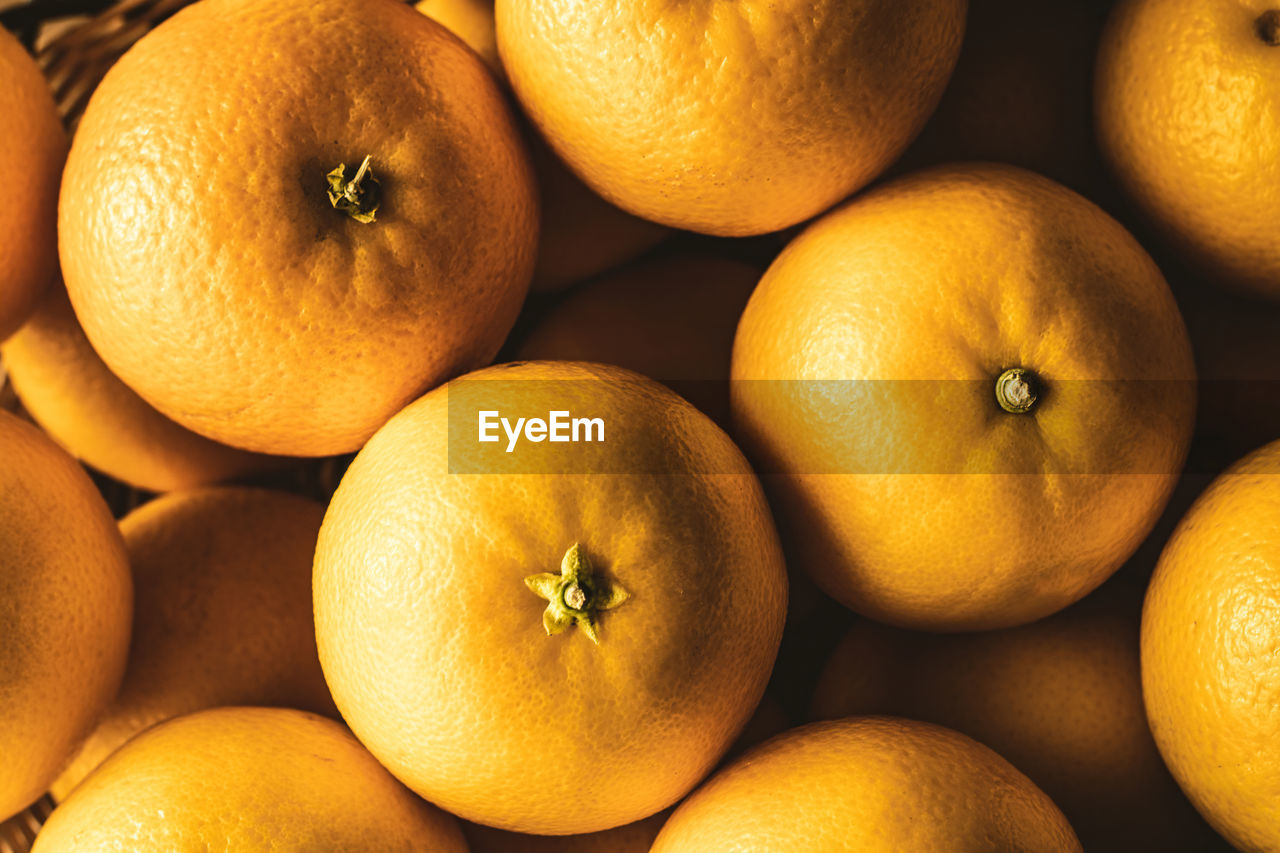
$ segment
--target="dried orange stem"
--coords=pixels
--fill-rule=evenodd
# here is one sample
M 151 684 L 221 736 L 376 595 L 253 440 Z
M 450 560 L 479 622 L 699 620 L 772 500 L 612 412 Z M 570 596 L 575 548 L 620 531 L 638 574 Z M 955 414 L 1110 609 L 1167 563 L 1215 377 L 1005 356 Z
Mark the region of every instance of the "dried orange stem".
M 326 175 L 329 200 L 334 208 L 345 213 L 360 223 L 374 223 L 381 201 L 380 184 L 373 174 L 371 167 L 371 155 L 367 155 L 354 175 L 349 181 L 346 177 L 346 163 L 340 164 Z

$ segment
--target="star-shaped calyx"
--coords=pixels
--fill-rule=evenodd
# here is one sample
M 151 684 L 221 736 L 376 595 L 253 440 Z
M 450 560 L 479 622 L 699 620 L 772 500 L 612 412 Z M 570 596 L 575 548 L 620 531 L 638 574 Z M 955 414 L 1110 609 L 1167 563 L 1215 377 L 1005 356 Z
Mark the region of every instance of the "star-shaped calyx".
M 599 613 L 617 607 L 629 598 L 630 594 L 619 585 L 596 573 L 579 543 L 574 543 L 562 558 L 560 574 L 540 573 L 524 578 L 526 585 L 534 592 L 549 602 L 543 614 L 543 625 L 548 635 L 557 634 L 574 625 L 579 626 L 594 643 L 600 643 L 596 621 Z

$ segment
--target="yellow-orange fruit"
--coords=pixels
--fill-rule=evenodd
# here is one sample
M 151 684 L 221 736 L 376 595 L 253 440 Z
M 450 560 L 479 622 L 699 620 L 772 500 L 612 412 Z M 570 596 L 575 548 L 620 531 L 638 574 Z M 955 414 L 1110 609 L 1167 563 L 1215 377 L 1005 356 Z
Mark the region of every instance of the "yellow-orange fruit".
M 611 829 L 582 835 L 560 836 L 537 836 L 510 832 L 477 824 L 463 823 L 462 828 L 472 853 L 648 853 L 654 840 L 670 815 L 670 810 L 664 810 L 642 820 Z M 767 694 L 725 758 L 735 758 L 741 752 L 785 730 L 788 724 L 784 712 L 776 700 Z
M 62 187 L 58 241 L 68 293 L 90 342 L 115 374 L 165 415 L 207 437 L 257 452 L 317 456 L 356 450 L 381 424 L 425 389 L 492 359 L 512 325 L 527 290 L 537 239 L 536 189 L 522 138 L 503 94 L 476 55 L 435 22 L 394 0 L 207 0 L 184 9 L 146 35 L 112 68 L 95 92 L 76 133 Z
M 111 513 L 88 477 L 72 458 L 39 432 L 6 412 L 0 414 L 0 626 L 0 821 L 18 812 L 42 795 L 79 743 L 90 731 L 119 688 L 129 648 L 132 588 L 125 549 Z
M 335 493 L 317 543 L 314 592 L 320 658 L 335 701 L 355 733 L 394 774 L 421 795 L 468 820 L 518 832 L 567 835 L 599 831 L 639 820 L 676 802 L 714 766 L 740 732 L 763 693 L 780 639 L 786 607 L 786 569 L 759 483 L 735 446 L 706 416 L 654 381 L 620 368 L 569 362 L 528 362 L 480 370 L 429 393 L 394 418 L 360 452 Z M 526 444 L 529 452 L 476 443 L 476 412 L 493 408 L 510 418 L 564 409 L 602 419 L 605 441 Z
M 1280 8 L 1268 0 L 1121 0 L 1112 13 L 1100 42 L 1095 79 L 1096 120 L 1101 148 L 1120 183 L 1178 253 L 1209 274 L 1213 282 L 1271 298 L 1280 298 L 1280 236 L 1275 227 L 1275 211 L 1280 202 L 1280 55 Z
M 623 0 L 497 0 L 497 41 L 506 72 L 522 105 L 553 148 L 588 186 L 625 210 L 666 225 L 720 235 L 739 236 L 775 231 L 813 216 L 873 179 L 900 154 L 936 105 L 959 52 L 966 0 L 823 0 L 819 2 L 669 3 Z
M 1239 850 L 1251 853 L 1280 852 L 1280 658 L 1280 468 L 1280 442 L 1273 442 L 1244 458 L 1214 481 L 1183 518 L 1161 555 L 1144 604 L 1141 639 L 1143 689 L 1148 716 L 1157 745 L 1175 778 L 1206 819 Z
M 212 707 L 238 705 L 291 707 L 336 716 L 317 657 L 311 599 L 311 564 L 325 508 L 313 501 L 286 493 L 246 488 L 212 488 L 165 495 L 133 511 L 119 523 L 132 566 L 136 592 L 131 650 L 121 690 L 81 749 L 51 789 L 59 801 L 116 749 L 139 732 L 163 720 Z
M 1118 577 L 1088 597 L 1060 613 L 1028 625 L 998 631 L 963 634 L 926 634 L 900 630 L 861 620 L 844 637 L 823 669 L 813 700 L 814 718 L 831 719 L 857 714 L 893 714 L 951 727 L 994 749 L 1043 789 L 1064 812 L 1087 850 L 1120 853 L 1144 849 L 1198 853 L 1213 849 L 1216 837 L 1182 795 L 1161 760 L 1147 724 L 1142 698 L 1138 636 L 1142 588 Z
M 963 735 L 935 725 L 886 717 L 856 717 L 795 728 L 761 745 L 712 778 L 679 806 L 654 843 L 653 853 L 699 853 L 712 850 L 769 851 L 773 853 L 835 853 L 852 850 L 868 853 L 1001 850 L 1022 853 L 1051 853 L 1082 849 L 1065 817 L 1041 790 L 996 753 Z
M 235 851 L 268 850 L 278 853 L 374 849 L 394 853 L 466 853 L 467 847 L 455 819 L 406 791 L 337 721 L 291 709 L 232 707 L 204 711 L 170 720 L 146 731 L 117 751 L 56 809 L 37 838 L 32 853 L 57 853 L 93 850 L 102 853 L 170 853 L 218 850 Z
M 60 284 L 47 295 L 25 325 L 0 348 L 10 380 L 26 411 L 44 430 L 74 456 L 105 474 L 146 491 L 163 492 L 212 484 L 279 465 L 279 459 L 231 448 L 193 433 L 158 412 L 110 372 L 87 340 Z
M 0 342 L 17 329 L 37 303 L 40 292 L 55 276 L 57 260 L 56 216 L 59 181 L 67 150 L 67 138 L 45 78 L 25 48 L 8 32 L 0 28 L 0 115 L 5 117 L 0 129 L 0 147 L 9 165 L 5 179 L 4 204 L 0 206 Z
M 863 615 L 903 627 L 933 630 L 978 630 L 1012 626 L 1043 617 L 1077 600 L 1101 583 L 1133 553 L 1161 512 L 1182 467 L 1193 426 L 1195 373 L 1183 319 L 1157 267 L 1127 232 L 1098 208 L 1055 182 L 1007 165 L 959 165 L 920 172 L 869 192 L 810 226 L 770 267 L 748 303 L 735 338 L 731 390 L 735 430 L 775 493 L 781 529 L 799 563 L 826 592 Z

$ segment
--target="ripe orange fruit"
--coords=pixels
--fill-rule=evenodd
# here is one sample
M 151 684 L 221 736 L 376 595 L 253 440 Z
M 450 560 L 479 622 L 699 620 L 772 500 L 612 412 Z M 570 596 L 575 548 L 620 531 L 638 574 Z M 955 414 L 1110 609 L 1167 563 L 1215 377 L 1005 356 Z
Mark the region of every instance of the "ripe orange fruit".
M 1174 776 L 1201 813 L 1233 845 L 1243 851 L 1280 851 L 1280 750 L 1280 704 L 1280 656 L 1280 539 L 1276 527 L 1280 506 L 1280 443 L 1275 441 L 1238 462 L 1211 484 L 1181 521 L 1161 556 L 1144 604 L 1141 639 L 1143 688 L 1149 720 L 1159 749 Z
M 6 116 L 0 135 L 0 146 L 11 166 L 5 180 L 5 200 L 0 216 L 0 341 L 6 338 L 19 327 L 36 303 L 40 292 L 55 275 L 57 257 L 56 212 L 59 181 L 67 149 L 67 139 L 45 77 L 22 45 L 8 32 L 0 28 L 0 115 Z
M 528 133 L 530 151 L 541 194 L 541 231 L 531 289 L 543 292 L 559 290 L 625 262 L 660 242 L 668 233 L 666 228 L 633 216 L 604 201 L 572 174 L 535 132 Z M 497 49 L 493 0 L 420 0 L 415 8 L 441 23 L 476 51 L 502 83 L 508 82 Z
M 966 160 L 997 161 L 1025 167 L 1061 182 L 1099 203 L 1111 193 L 1097 147 L 1094 131 L 1092 79 L 1096 47 L 1111 0 L 1059 0 L 1047 3 L 1027 3 L 1022 0 L 970 0 L 963 46 L 944 95 L 922 132 L 893 169 L 913 170 L 922 166 Z
M 741 236 L 777 230 L 810 218 L 872 180 L 903 151 L 938 101 L 958 54 L 964 23 L 966 0 L 823 0 L 817 3 L 679 4 L 554 0 L 497 0 L 497 43 L 514 91 L 551 146 L 589 186 L 623 209 L 664 224 L 718 235 Z
M 678 807 L 653 846 L 653 853 L 678 853 L 714 850 L 767 850 L 771 853 L 806 853 L 989 850 L 1047 853 L 1082 850 L 1069 824 L 1047 796 L 1000 756 L 969 738 L 939 726 L 892 718 L 863 717 L 813 724 L 786 732 L 752 751 L 707 782 Z
M 664 810 L 642 820 L 611 829 L 581 835 L 559 836 L 540 836 L 509 832 L 477 824 L 463 823 L 462 828 L 472 853 L 648 853 L 654 840 L 670 815 L 670 810 Z M 784 712 L 776 700 L 766 694 L 726 756 L 726 760 L 785 730 L 788 726 Z
M 967 165 L 930 170 L 873 190 L 809 227 L 771 266 L 746 307 L 734 345 L 731 396 L 738 436 L 768 476 L 793 557 L 827 593 L 860 613 L 891 624 L 930 630 L 979 630 L 1011 626 L 1043 617 L 1084 596 L 1122 564 L 1152 527 L 1175 483 L 1192 431 L 1195 375 L 1187 335 L 1173 298 L 1154 263 L 1120 225 L 1080 196 L 1046 179 L 1011 166 Z
M 200 850 L 269 850 L 287 853 L 322 850 L 429 851 L 433 853 L 466 853 L 466 844 L 454 819 L 405 790 L 338 722 L 297 710 L 236 707 L 204 711 L 171 720 L 146 731 L 114 754 L 54 811 L 32 850 L 42 853 L 75 850 L 164 853 Z
M 132 566 L 136 591 L 132 647 L 121 691 L 79 752 L 51 789 L 56 799 L 62 799 L 115 749 L 146 727 L 180 715 L 217 706 L 254 705 L 290 707 L 337 716 L 317 657 L 311 599 L 311 565 L 324 508 L 314 501 L 281 492 L 244 488 L 212 488 L 168 495 L 144 505 L 119 522 Z
M 74 456 L 114 478 L 146 491 L 164 492 L 221 482 L 281 464 L 278 459 L 234 449 L 192 433 L 159 413 L 110 372 L 87 340 L 60 284 L 47 295 L 25 325 L 0 348 L 10 380 L 26 411 L 44 430 Z
M 728 423 L 728 382 L 733 339 L 739 318 L 760 275 L 759 270 L 741 262 L 704 254 L 685 254 L 641 262 L 604 275 L 575 289 L 565 300 L 544 314 L 519 347 L 518 358 L 601 362 L 625 367 L 665 383 L 718 422 Z
M 427 394 L 390 421 L 360 452 L 335 493 L 317 543 L 314 592 L 320 659 L 337 705 L 355 733 L 395 775 L 423 796 L 465 819 L 513 831 L 560 835 L 592 832 L 636 821 L 674 803 L 711 769 L 743 727 L 762 695 L 779 643 L 786 607 L 786 576 L 773 524 L 757 481 L 736 447 L 708 418 L 658 383 L 617 367 L 533 361 L 482 370 Z M 604 442 L 526 444 L 509 455 L 501 445 L 477 444 L 477 411 L 493 409 L 512 419 L 560 409 L 603 419 Z
M 0 757 L 0 819 L 8 818 L 39 798 L 114 696 L 124 671 L 129 646 L 132 590 L 126 553 L 111 513 L 84 471 L 69 456 L 32 427 L 0 411 L 0 585 Z
M 1122 0 L 1111 16 L 1100 44 L 1096 76 L 1096 114 L 1101 147 L 1121 184 L 1176 248 L 1218 282 L 1272 298 L 1280 297 L 1280 237 L 1274 227 L 1274 212 L 1280 201 L 1280 117 L 1274 107 L 1280 96 L 1280 9 L 1258 0 Z
M 477 57 L 436 23 L 395 0 L 210 0 L 186 8 L 142 38 L 108 74 L 93 96 L 75 137 L 62 188 L 60 247 L 68 291 L 90 341 L 113 372 L 161 412 L 200 434 L 249 450 L 296 455 L 323 455 L 356 449 L 387 419 L 426 388 L 492 359 L 514 321 L 528 285 L 537 233 L 535 186 L 519 131 L 498 87 Z
M 893 714 L 943 725 L 961 732 L 997 751 L 1045 791 L 1065 813 L 1087 850 L 1125 852 L 1144 849 L 1198 853 L 1212 848 L 1214 834 L 1202 823 L 1165 769 L 1150 733 L 1142 701 L 1138 643 L 1141 588 L 1118 577 L 1088 597 L 1058 614 L 1025 626 L 991 632 L 960 634 L 922 634 L 859 621 L 838 645 L 822 672 L 813 701 L 814 718 L 831 719 L 856 714 Z

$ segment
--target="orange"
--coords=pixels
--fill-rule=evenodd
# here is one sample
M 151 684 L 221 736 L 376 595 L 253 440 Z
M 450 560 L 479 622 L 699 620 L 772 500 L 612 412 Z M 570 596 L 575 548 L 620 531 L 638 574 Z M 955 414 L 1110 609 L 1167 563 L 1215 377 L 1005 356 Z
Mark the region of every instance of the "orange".
M 0 342 L 17 329 L 35 305 L 39 294 L 55 274 L 57 258 L 56 213 L 59 181 L 67 149 L 66 135 L 44 76 L 24 47 L 8 32 L 0 28 L 0 115 L 6 116 L 0 135 L 0 147 L 11 167 L 5 181 L 5 203 L 0 211 L 0 318 Z
M 761 273 L 747 264 L 707 254 L 683 254 L 642 262 L 606 274 L 579 287 L 540 318 L 516 352 L 521 359 L 577 360 L 615 364 L 664 382 L 718 422 L 728 422 L 728 382 L 733 339 L 739 317 Z
M 54 811 L 32 848 L 39 853 L 91 850 L 107 853 L 183 853 L 212 850 L 269 850 L 279 853 L 375 849 L 389 853 L 466 853 L 467 846 L 454 819 L 410 794 L 388 774 L 343 726 L 331 720 L 297 710 L 236 707 L 204 711 L 165 722 L 143 733 L 109 758 L 74 794 Z
M 959 160 L 999 161 L 1027 168 L 1059 181 L 1101 204 L 1111 193 L 1094 135 L 1092 79 L 1096 47 L 1111 0 L 1053 0 L 1047 3 L 1028 3 L 1023 0 L 971 0 L 963 45 L 952 77 L 935 113 L 894 171 Z
M 132 591 L 126 552 L 111 513 L 86 474 L 68 455 L 32 427 L 0 411 L 0 597 L 0 757 L 0 821 L 18 812 L 42 795 L 81 740 L 86 736 L 115 694 L 122 678 L 129 646 Z
M 1092 204 L 1058 184 L 1012 166 L 966 165 L 930 170 L 873 190 L 807 228 L 771 266 L 746 307 L 734 345 L 731 396 L 737 434 L 767 476 L 795 559 L 827 593 L 864 615 L 902 627 L 935 630 L 983 630 L 1025 623 L 1063 608 L 1097 586 L 1127 559 L 1151 528 L 1176 482 L 1192 429 L 1195 375 L 1186 332 L 1173 299 L 1155 264 L 1121 226 Z
M 1216 282 L 1272 298 L 1280 297 L 1280 237 L 1274 227 L 1274 212 L 1280 201 L 1280 118 L 1274 106 L 1280 98 L 1280 9 L 1267 0 L 1122 0 L 1113 11 L 1100 44 L 1095 80 L 1097 126 L 1102 149 L 1119 181 L 1170 243 Z
M 158 492 L 208 485 L 280 465 L 280 460 L 227 447 L 190 432 L 156 411 L 110 372 L 86 339 L 60 283 L 46 296 L 26 324 L 0 348 L 10 380 L 27 413 L 72 455 L 105 474 L 141 489 Z
M 872 180 L 902 152 L 936 105 L 960 50 L 966 0 L 851 0 L 664 3 L 623 0 L 497 0 L 497 43 L 515 94 L 552 147 L 583 180 L 606 199 L 635 214 L 671 226 L 725 236 L 743 236 L 781 229 L 815 215 Z
M 1092 595 L 1060 613 L 1026 626 L 991 632 L 964 634 L 920 634 L 859 621 L 838 645 L 820 676 L 813 702 L 813 716 L 822 720 L 857 714 L 894 714 L 948 726 L 996 750 L 1046 792 L 1067 816 L 1087 850 L 1124 852 L 1145 849 L 1199 853 L 1212 848 L 1213 834 L 1191 808 L 1164 767 L 1147 725 L 1141 691 L 1138 642 L 1141 588 L 1117 578 Z
M 602 200 L 571 173 L 535 132 L 529 134 L 530 150 L 541 193 L 541 234 L 531 289 L 542 292 L 559 290 L 624 262 L 657 244 L 668 234 L 665 228 L 628 214 Z M 416 8 L 442 24 L 475 50 L 502 83 L 507 81 L 497 50 L 493 0 L 420 0 Z
M 1162 554 L 1145 600 L 1141 635 L 1143 688 L 1149 720 L 1159 749 L 1174 776 L 1201 813 L 1231 844 L 1243 851 L 1280 851 L 1280 656 L 1280 540 L 1277 523 L 1280 507 L 1280 443 L 1273 442 L 1237 463 L 1210 485 L 1180 522 Z
M 209 0 L 184 9 L 141 39 L 111 70 L 93 95 L 75 138 L 62 187 L 60 250 L 69 295 L 90 341 L 112 371 L 166 416 L 207 437 L 251 451 L 320 456 L 356 449 L 388 418 L 429 386 L 492 360 L 514 320 L 527 289 L 537 237 L 536 193 L 524 144 L 503 95 L 479 59 L 443 28 L 396 0 Z
M 152 501 L 126 516 L 120 524 L 131 562 L 136 590 L 132 648 L 120 692 L 82 748 L 51 790 L 61 800 L 110 753 L 138 732 L 166 719 L 211 707 L 246 704 L 291 707 L 337 716 L 318 662 L 311 602 L 311 562 L 324 508 L 311 500 L 284 493 L 249 488 L 212 488 L 172 494 Z
M 394 774 L 421 795 L 467 820 L 519 832 L 560 835 L 594 832 L 639 820 L 674 803 L 714 766 L 746 723 L 763 692 L 778 647 L 786 608 L 786 579 L 776 533 L 757 480 L 733 443 L 705 415 L 651 379 L 617 368 L 579 363 L 535 362 L 492 367 L 432 391 L 399 414 L 371 439 L 344 476 L 325 518 L 316 551 L 314 594 L 320 659 L 338 708 L 355 733 Z M 511 418 L 548 414 L 548 408 L 602 419 L 602 442 L 526 443 L 508 455 L 501 444 L 478 444 L 477 412 L 494 409 Z
M 654 840 L 670 815 L 670 811 L 663 811 L 642 820 L 616 828 L 582 835 L 560 836 L 538 836 L 508 832 L 477 824 L 463 823 L 462 828 L 472 853 L 648 853 Z M 727 755 L 731 757 L 787 729 L 785 714 L 776 700 L 767 694 Z
M 866 853 L 981 851 L 995 850 L 1040 853 L 1082 850 L 1068 822 L 1044 793 L 996 753 L 960 734 L 935 725 L 892 718 L 856 718 L 813 724 L 786 732 L 752 751 L 704 784 L 677 809 L 652 848 L 655 853 L 768 850 L 772 853 L 832 853 L 857 850 Z

